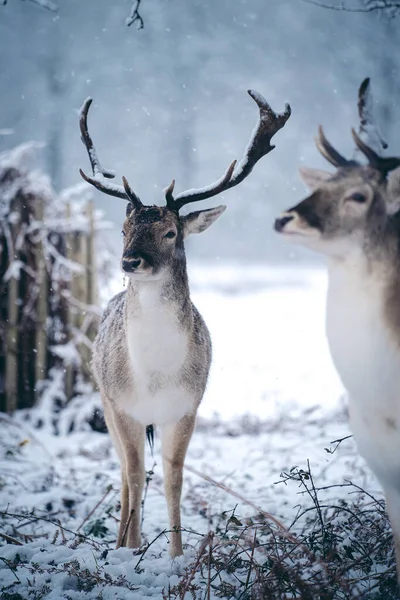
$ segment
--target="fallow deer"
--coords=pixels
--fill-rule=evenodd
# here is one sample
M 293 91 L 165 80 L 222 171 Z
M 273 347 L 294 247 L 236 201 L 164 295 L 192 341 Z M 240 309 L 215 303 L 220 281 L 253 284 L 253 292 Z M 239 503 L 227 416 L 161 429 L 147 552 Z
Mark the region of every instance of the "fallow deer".
M 123 176 L 123 187 L 106 181 L 115 175 L 102 168 L 88 130 L 87 117 L 92 100 L 88 98 L 81 109 L 80 124 L 82 140 L 87 150 L 94 177 L 89 177 L 80 171 L 82 177 L 102 192 L 127 201 L 126 218 L 123 227 L 124 240 L 121 266 L 129 281 L 127 289 L 114 297 L 105 311 L 93 349 L 93 371 L 101 393 L 106 423 L 121 463 L 121 518 L 117 546 L 139 547 L 141 543 L 140 510 L 145 475 L 144 452 L 146 426 L 160 426 L 166 498 L 171 532 L 170 553 L 172 557 L 182 554 L 180 503 L 183 465 L 188 445 L 194 429 L 196 413 L 205 391 L 211 360 L 211 341 L 207 327 L 190 298 L 184 243 L 185 236 L 205 231 L 225 210 L 225 206 L 192 212 L 184 216 L 179 214 L 180 209 L 188 204 L 210 198 L 237 185 L 249 175 L 257 161 L 272 150 L 271 139 L 285 124 L 290 115 L 289 104 L 283 114 L 275 114 L 262 96 L 254 91 L 248 91 L 260 109 L 260 116 L 242 161 L 237 167 L 235 160 L 218 181 L 202 189 L 194 189 L 174 195 L 175 180 L 165 190 L 166 207 L 144 205 Z
M 328 263 L 328 286 L 326 320 L 326 332 L 332 359 L 348 393 L 350 424 L 359 450 L 383 487 L 387 501 L 387 509 L 394 534 L 399 583 L 400 551 L 400 211 L 400 158 L 382 157 L 364 142 L 356 132 L 351 130 L 358 150 L 368 159 L 368 165 L 346 159 L 329 143 L 321 127 L 316 142 L 319 151 L 338 170 L 334 173 L 311 169 L 301 169 L 302 179 L 313 192 L 308 197 L 282 214 L 275 222 L 275 230 L 288 239 L 325 255 Z

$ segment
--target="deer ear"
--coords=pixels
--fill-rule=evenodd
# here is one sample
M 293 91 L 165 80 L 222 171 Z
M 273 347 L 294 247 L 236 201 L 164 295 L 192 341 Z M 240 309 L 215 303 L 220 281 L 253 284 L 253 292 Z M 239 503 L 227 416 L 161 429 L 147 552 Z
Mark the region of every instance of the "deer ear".
M 129 217 L 133 209 L 133 206 L 131 202 L 128 202 L 126 206 L 126 217 Z
M 226 210 L 226 206 L 222 205 L 217 207 L 200 211 L 196 211 L 182 217 L 184 238 L 193 233 L 200 233 L 204 231 L 213 224 L 222 213 Z
M 332 177 L 332 174 L 326 171 L 305 167 L 300 167 L 299 172 L 301 177 L 306 186 L 312 191 L 316 189 L 325 181 L 326 181 Z
M 387 206 L 387 210 L 388 214 L 395 214 L 400 208 L 400 167 L 391 172 L 388 179 L 387 188 L 388 197 Z

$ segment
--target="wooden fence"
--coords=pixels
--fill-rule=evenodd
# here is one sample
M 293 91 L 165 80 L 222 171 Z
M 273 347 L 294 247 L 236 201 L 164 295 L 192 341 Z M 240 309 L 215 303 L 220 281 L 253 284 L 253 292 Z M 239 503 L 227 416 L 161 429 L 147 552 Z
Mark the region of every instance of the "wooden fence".
M 90 348 L 97 330 L 99 314 L 97 295 L 95 256 L 96 221 L 92 201 L 81 204 L 62 203 L 57 206 L 57 200 L 50 188 L 35 184 L 32 176 L 8 164 L 0 170 L 0 411 L 11 412 L 18 408 L 31 408 L 40 398 L 41 382 L 48 379 L 53 368 L 63 369 L 64 377 L 64 393 L 58 402 L 63 403 L 73 397 L 76 382 L 90 379 Z

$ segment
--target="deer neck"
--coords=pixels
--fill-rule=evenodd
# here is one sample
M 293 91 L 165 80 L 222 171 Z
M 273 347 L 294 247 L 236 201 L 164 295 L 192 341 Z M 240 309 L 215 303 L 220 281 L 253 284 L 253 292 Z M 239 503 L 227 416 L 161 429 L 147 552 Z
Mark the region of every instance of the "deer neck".
M 125 306 L 125 323 L 128 354 L 138 390 L 145 398 L 151 389 L 152 393 L 172 385 L 170 381 L 177 382 L 188 356 L 193 323 L 193 314 L 190 300 L 186 269 L 182 267 L 167 269 L 161 278 L 145 281 L 130 280 L 127 292 Z M 146 419 L 143 415 L 140 419 Z
M 127 317 L 142 317 L 146 316 L 151 317 L 160 312 L 165 312 L 177 315 L 181 324 L 191 316 L 191 308 L 189 286 L 186 265 L 186 260 L 175 260 L 164 272 L 161 277 L 147 280 L 138 280 L 130 279 L 127 291 Z

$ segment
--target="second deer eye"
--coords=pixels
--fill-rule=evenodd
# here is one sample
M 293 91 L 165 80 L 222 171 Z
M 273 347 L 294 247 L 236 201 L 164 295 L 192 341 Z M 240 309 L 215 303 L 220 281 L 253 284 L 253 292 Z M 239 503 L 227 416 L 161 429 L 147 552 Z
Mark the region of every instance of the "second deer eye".
M 166 233 L 164 237 L 168 239 L 171 239 L 175 237 L 175 235 L 176 235 L 174 231 L 170 231 Z
M 349 199 L 358 203 L 363 203 L 366 201 L 366 197 L 364 194 L 355 192 L 356 193 L 351 194 L 350 198 Z

